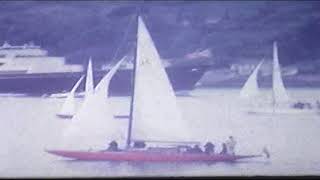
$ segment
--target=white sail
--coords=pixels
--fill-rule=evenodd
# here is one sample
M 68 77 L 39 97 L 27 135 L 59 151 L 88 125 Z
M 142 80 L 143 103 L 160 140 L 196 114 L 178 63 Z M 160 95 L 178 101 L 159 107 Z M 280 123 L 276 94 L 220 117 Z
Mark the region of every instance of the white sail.
M 73 87 L 71 91 L 69 92 L 67 97 L 59 113 L 58 114 L 58 115 L 65 116 L 73 116 L 75 113 L 75 92 L 77 88 L 78 88 L 84 77 L 85 76 L 81 76 L 81 77 L 76 83 Z
M 273 73 L 272 77 L 273 83 L 273 93 L 274 103 L 277 104 L 286 103 L 289 101 L 289 97 L 284 86 L 281 74 L 281 70 L 280 68 L 278 56 L 278 51 L 277 44 L 278 43 L 274 42 L 273 47 Z
M 80 109 L 72 119 L 68 127 L 64 133 L 64 144 L 65 148 L 78 149 L 101 149 L 106 147 L 107 143 L 113 140 L 124 141 L 127 124 L 127 121 L 115 120 L 113 117 L 113 113 L 112 106 L 110 106 L 110 101 L 108 97 L 108 92 L 109 84 L 113 76 L 119 67 L 123 59 L 115 65 L 99 83 L 95 89 L 95 93 L 87 97 Z
M 244 85 L 240 92 L 240 97 L 244 99 L 250 99 L 256 97 L 259 93 L 259 88 L 257 78 L 258 78 L 258 74 L 261 64 L 262 66 L 263 61 L 263 59 L 256 67 Z
M 86 82 L 85 85 L 85 96 L 89 96 L 89 95 L 93 94 L 94 90 L 94 81 L 93 77 L 92 62 L 91 57 L 90 56 L 89 62 L 87 68 Z
M 173 89 L 161 62 L 159 55 L 144 23 L 140 16 L 138 22 L 137 46 L 134 96 L 133 109 L 132 136 L 132 140 L 141 140 L 174 141 L 184 141 L 188 139 L 190 132 L 186 126 L 188 123 L 182 121 L 181 115 L 177 105 L 176 98 Z

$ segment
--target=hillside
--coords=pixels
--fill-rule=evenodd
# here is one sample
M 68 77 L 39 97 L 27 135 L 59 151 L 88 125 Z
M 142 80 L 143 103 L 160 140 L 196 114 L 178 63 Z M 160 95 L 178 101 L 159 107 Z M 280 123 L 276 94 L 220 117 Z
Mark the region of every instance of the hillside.
M 153 1 L 147 2 L 135 1 L 22 1 L 0 1 L 0 42 L 7 41 L 13 44 L 21 44 L 32 41 L 49 50 L 52 55 L 66 56 L 69 63 L 84 63 L 91 55 L 97 64 L 102 64 L 112 60 L 118 48 L 117 58 L 132 51 L 136 28 L 132 18 L 136 13 L 137 6 L 143 7 L 139 14 L 143 16 L 162 57 L 179 61 L 185 61 L 185 55 L 200 49 L 209 49 L 213 55 L 205 59 L 210 63 L 229 66 L 228 65 L 246 58 L 259 60 L 263 57 L 271 58 L 272 52 L 272 41 L 277 40 L 279 45 L 281 65 L 296 65 L 303 70 L 302 64 L 310 64 L 308 71 L 317 71 L 314 65 L 320 58 L 320 41 L 316 38 L 320 33 L 320 2 L 314 1 L 265 1 L 196 1 Z M 124 37 L 127 32 L 128 36 L 124 42 Z

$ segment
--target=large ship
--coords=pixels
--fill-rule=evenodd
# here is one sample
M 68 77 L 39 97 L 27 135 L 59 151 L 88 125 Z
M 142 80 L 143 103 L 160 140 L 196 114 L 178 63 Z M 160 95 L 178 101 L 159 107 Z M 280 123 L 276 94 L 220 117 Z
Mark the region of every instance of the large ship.
M 38 96 L 54 94 L 68 92 L 79 78 L 84 75 L 86 70 L 82 65 L 76 64 L 66 64 L 65 57 L 58 57 L 48 56 L 48 52 L 39 46 L 35 46 L 33 43 L 25 44 L 21 46 L 13 46 L 6 42 L 0 47 L 0 93 L 20 94 Z M 186 64 L 184 65 L 167 65 L 166 68 L 171 84 L 176 92 L 192 90 L 207 69 L 209 67 L 202 65 Z M 131 82 L 132 68 L 125 64 L 115 75 L 110 84 L 110 95 L 114 95 L 125 96 L 130 94 L 131 90 Z M 94 69 L 94 85 L 110 70 L 109 66 L 106 66 L 100 69 Z M 83 91 L 84 87 L 84 82 L 82 84 L 77 91 Z

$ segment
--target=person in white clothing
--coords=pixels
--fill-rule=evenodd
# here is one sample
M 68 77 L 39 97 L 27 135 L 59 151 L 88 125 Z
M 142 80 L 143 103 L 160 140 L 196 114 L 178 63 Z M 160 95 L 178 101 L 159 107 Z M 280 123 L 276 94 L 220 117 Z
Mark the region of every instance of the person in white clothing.
M 229 138 L 226 143 L 227 150 L 227 154 L 234 155 L 235 155 L 235 148 L 236 142 L 234 138 L 232 137 L 234 136 L 229 136 Z

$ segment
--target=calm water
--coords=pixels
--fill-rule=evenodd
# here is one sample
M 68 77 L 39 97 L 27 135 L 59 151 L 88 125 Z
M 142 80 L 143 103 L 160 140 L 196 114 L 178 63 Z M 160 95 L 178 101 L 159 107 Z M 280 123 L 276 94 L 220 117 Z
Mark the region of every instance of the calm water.
M 187 97 L 177 97 L 186 122 L 193 130 L 193 136 L 204 141 L 210 140 L 216 144 L 219 152 L 221 142 L 227 139 L 229 135 L 234 135 L 238 142 L 236 149 L 239 154 L 260 153 L 265 145 L 271 153 L 271 159 L 262 158 L 248 161 L 242 161 L 236 164 L 218 163 L 209 165 L 205 164 L 154 164 L 146 163 L 136 164 L 128 163 L 86 162 L 66 160 L 46 153 L 44 149 L 58 146 L 62 141 L 60 137 L 67 122 L 66 120 L 58 119 L 55 115 L 59 110 L 64 99 L 52 98 L 8 97 L 0 97 L 1 123 L 1 129 L 0 134 L 2 145 L 0 152 L 0 177 L 22 177 L 39 177 L 48 176 L 52 177 L 73 176 L 137 176 L 196 175 L 282 175 L 320 174 L 320 113 L 293 115 L 250 115 L 241 110 L 241 104 L 238 100 L 239 89 L 196 89 Z M 320 89 L 288 89 L 291 98 L 313 102 L 320 97 Z M 115 97 L 111 100 L 118 114 L 124 114 L 128 111 L 129 99 L 124 97 Z M 78 106 L 82 100 L 78 99 Z

